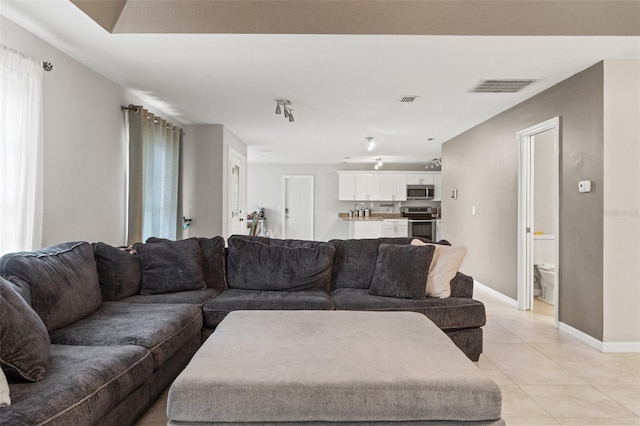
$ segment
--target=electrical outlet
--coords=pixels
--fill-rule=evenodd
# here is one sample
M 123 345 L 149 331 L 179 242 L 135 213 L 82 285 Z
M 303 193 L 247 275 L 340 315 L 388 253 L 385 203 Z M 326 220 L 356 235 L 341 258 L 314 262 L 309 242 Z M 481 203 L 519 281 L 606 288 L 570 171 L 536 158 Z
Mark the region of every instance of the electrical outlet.
M 587 193 L 591 192 L 591 181 L 589 180 L 585 180 L 583 181 L 579 181 L 579 192 L 582 193 Z

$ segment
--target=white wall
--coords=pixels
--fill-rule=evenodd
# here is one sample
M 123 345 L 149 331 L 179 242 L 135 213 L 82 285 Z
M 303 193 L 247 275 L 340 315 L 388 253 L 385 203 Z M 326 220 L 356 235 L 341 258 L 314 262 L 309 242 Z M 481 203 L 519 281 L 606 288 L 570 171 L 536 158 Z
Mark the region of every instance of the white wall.
M 635 342 L 636 352 L 640 346 L 640 128 L 640 61 L 605 61 L 604 66 L 604 256 L 604 342 Z
M 314 175 L 314 220 L 314 239 L 324 241 L 336 238 L 347 238 L 348 234 L 347 222 L 338 219 L 338 212 L 345 212 L 353 208 L 353 202 L 338 202 L 338 176 L 335 166 L 327 165 L 295 165 L 283 164 L 279 165 L 255 164 L 250 164 L 248 168 L 248 178 L 247 209 L 252 212 L 258 207 L 264 207 L 268 225 L 268 229 L 272 238 L 282 238 L 282 203 L 281 196 L 283 175 Z
M 555 234 L 555 225 L 554 221 L 555 205 L 555 187 L 554 158 L 555 154 L 554 145 L 554 130 L 549 130 L 534 136 L 533 148 L 534 152 L 534 231 L 540 231 L 546 234 Z
M 7 19 L 0 16 L 0 40 L 7 46 L 29 56 L 53 63 L 54 70 L 44 74 L 44 147 L 43 158 L 44 178 L 43 195 L 44 201 L 43 246 L 74 240 L 101 241 L 114 245 L 125 244 L 126 172 L 126 155 L 124 117 L 120 107 L 131 103 L 141 105 L 142 101 L 111 81 L 101 76 Z M 143 104 L 152 112 L 179 124 L 168 115 L 147 104 Z

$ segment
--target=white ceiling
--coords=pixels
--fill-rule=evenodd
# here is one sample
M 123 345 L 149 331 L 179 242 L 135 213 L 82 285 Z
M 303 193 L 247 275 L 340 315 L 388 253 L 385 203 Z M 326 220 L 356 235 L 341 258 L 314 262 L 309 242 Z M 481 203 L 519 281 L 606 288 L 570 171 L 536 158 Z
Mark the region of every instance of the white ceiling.
M 640 59 L 640 37 L 431 36 L 192 34 L 110 34 L 67 0 L 27 1 L 2 0 L 0 14 L 38 36 L 77 60 L 185 124 L 224 124 L 249 146 L 249 163 L 340 163 L 350 156 L 349 162 L 372 162 L 376 156 L 388 163 L 425 162 L 439 155 L 442 143 L 510 107 L 544 90 L 603 59 Z M 475 94 L 467 91 L 482 78 L 535 78 L 540 80 L 518 94 Z M 291 99 L 295 122 L 291 123 L 276 114 L 274 98 Z M 411 104 L 399 104 L 398 99 L 406 95 L 420 95 L 419 101 Z M 366 151 L 366 136 L 374 136 L 378 145 L 374 152 Z

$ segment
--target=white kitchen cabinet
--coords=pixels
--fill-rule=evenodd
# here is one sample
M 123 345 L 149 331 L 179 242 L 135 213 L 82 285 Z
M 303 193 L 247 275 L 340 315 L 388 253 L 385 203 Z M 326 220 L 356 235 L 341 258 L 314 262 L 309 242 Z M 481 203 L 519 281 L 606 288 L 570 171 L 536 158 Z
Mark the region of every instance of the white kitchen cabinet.
M 406 185 L 434 185 L 434 173 L 406 173 Z
M 434 201 L 441 201 L 442 192 L 441 173 L 436 173 L 434 176 Z
M 349 239 L 375 238 L 379 238 L 382 234 L 382 221 L 378 220 L 355 220 L 349 222 Z
M 355 175 L 355 201 L 376 201 L 380 200 L 380 174 L 370 173 L 363 174 L 359 173 Z
M 356 182 L 355 184 L 356 174 L 354 173 L 340 173 L 339 176 L 339 201 L 356 201 Z
M 439 219 L 435 221 L 435 232 L 434 241 L 440 241 L 441 239 L 445 239 L 443 238 L 442 229 L 442 221 L 443 220 Z
M 408 237 L 408 219 L 384 219 L 382 223 L 382 237 Z
M 406 201 L 406 174 L 380 174 L 380 182 L 379 201 Z

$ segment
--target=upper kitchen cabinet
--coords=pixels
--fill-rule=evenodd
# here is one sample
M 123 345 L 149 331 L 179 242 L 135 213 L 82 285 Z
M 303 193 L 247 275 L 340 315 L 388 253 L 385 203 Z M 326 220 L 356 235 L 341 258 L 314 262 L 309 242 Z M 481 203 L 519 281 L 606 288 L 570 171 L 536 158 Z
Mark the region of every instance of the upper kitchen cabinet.
M 373 173 L 355 174 L 355 196 L 357 201 L 375 201 L 380 199 L 380 175 Z
M 442 192 L 441 173 L 436 173 L 434 176 L 434 201 L 441 201 Z
M 356 177 L 355 173 L 339 173 L 339 201 L 356 201 Z
M 379 201 L 406 201 L 406 197 L 407 193 L 406 188 L 406 174 L 380 174 L 380 196 Z
M 434 185 L 434 173 L 406 173 L 406 185 Z

